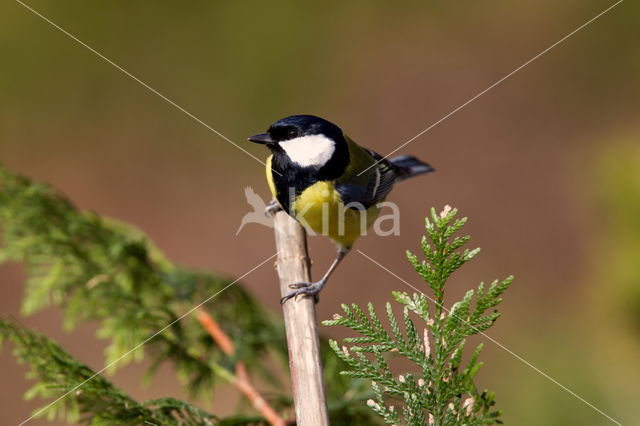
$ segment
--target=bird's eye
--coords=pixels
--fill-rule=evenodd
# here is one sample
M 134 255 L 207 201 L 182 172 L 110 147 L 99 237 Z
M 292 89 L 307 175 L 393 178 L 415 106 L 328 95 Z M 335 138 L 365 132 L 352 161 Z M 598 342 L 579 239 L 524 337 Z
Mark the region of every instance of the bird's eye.
M 295 128 L 290 128 L 287 133 L 288 138 L 291 139 L 296 138 L 298 135 L 298 130 Z

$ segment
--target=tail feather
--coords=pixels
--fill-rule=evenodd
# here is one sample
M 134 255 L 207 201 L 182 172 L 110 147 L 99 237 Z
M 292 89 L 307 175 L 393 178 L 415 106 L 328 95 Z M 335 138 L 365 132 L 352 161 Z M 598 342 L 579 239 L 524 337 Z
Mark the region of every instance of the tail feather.
M 394 166 L 397 176 L 397 180 L 399 181 L 407 179 L 411 177 L 435 171 L 435 169 L 428 164 L 423 162 L 412 156 L 408 155 L 402 155 L 389 159 L 389 162 Z

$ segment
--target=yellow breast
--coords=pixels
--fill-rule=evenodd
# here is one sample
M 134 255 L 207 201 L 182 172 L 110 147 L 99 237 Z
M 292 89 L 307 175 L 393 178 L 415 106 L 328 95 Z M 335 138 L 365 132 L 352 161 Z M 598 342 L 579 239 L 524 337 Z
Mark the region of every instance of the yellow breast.
M 333 182 L 323 181 L 311 185 L 302 192 L 295 201 L 293 215 L 301 223 L 315 232 L 327 236 L 340 246 L 345 247 L 350 247 L 360 235 L 364 234 L 368 228 L 372 225 L 379 213 L 379 209 L 375 205 L 365 210 L 345 209 L 339 194 L 335 189 Z

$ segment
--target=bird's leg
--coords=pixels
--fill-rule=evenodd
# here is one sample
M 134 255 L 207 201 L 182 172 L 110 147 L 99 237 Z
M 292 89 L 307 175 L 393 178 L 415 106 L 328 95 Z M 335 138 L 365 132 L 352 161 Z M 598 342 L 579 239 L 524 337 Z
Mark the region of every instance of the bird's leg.
M 278 211 L 282 210 L 282 208 L 278 202 L 276 202 L 278 201 L 274 199 L 269 202 L 265 208 L 265 216 L 269 217 L 270 216 L 274 216 Z
M 317 295 L 325 285 L 329 277 L 333 272 L 344 257 L 345 257 L 349 250 L 348 248 L 340 248 L 335 259 L 323 277 L 318 282 L 299 282 L 290 284 L 289 288 L 296 289 L 279 300 L 281 304 L 292 298 L 299 296 L 306 296 L 310 295 L 314 296 L 317 304 L 318 299 Z

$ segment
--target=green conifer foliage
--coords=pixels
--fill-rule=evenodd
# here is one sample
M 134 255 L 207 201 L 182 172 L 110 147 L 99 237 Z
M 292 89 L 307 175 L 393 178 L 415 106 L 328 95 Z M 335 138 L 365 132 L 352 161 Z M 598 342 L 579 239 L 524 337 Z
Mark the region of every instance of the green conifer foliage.
M 110 341 L 106 355 L 106 364 L 116 361 L 111 370 L 141 359 L 145 350 L 152 361 L 150 376 L 163 361 L 172 362 L 191 393 L 195 395 L 209 392 L 216 377 L 215 368 L 231 363 L 192 316 L 173 322 L 196 304 L 219 292 L 210 308 L 217 321 L 225 326 L 225 331 L 234 337 L 237 350 L 252 367 L 262 365 L 255 362 L 269 347 L 286 356 L 284 334 L 280 323 L 270 315 L 238 284 L 231 285 L 230 279 L 174 266 L 136 228 L 76 209 L 68 199 L 48 185 L 36 183 L 0 167 L 0 221 L 3 231 L 3 243 L 0 249 L 0 261 L 20 261 L 26 264 L 28 279 L 22 310 L 26 316 L 52 304 L 63 307 L 65 314 L 65 326 L 70 330 L 78 322 L 97 320 L 100 325 L 99 336 Z M 126 357 L 130 350 L 170 323 L 174 324 Z
M 411 252 L 406 252 L 409 261 L 431 290 L 433 297 L 429 297 L 424 293 L 393 292 L 394 299 L 402 308 L 402 317 L 398 318 L 391 303 L 386 304 L 386 328 L 370 302 L 364 310 L 355 304 L 342 306 L 344 313 L 335 315 L 333 320 L 323 322 L 327 325 L 342 325 L 356 332 L 358 336 L 346 338 L 343 346 L 331 339 L 330 344 L 335 353 L 350 367 L 341 374 L 358 379 L 370 379 L 374 396 L 366 404 L 388 424 L 428 425 L 481 425 L 499 423 L 500 411 L 494 409 L 494 396 L 492 392 L 477 390 L 473 379 L 482 364 L 478 359 L 483 344 L 474 349 L 466 363 L 462 362 L 466 339 L 470 336 L 483 332 L 493 325 L 500 314 L 494 309 L 501 301 L 500 295 L 511 285 L 513 277 L 491 283 L 487 290 L 482 282 L 476 291 L 470 290 L 449 309 L 443 307 L 446 282 L 450 275 L 479 253 L 479 249 L 461 249 L 471 237 L 454 235 L 466 224 L 466 218 L 454 219 L 458 211 L 447 207 L 439 216 L 432 208 L 432 220 L 426 219 L 427 236 L 422 239 L 422 252 L 425 259 L 421 260 Z M 390 364 L 394 357 L 402 357 L 414 364 L 416 372 L 393 373 Z
M 269 403 L 285 417 L 291 417 L 293 403 L 284 380 L 277 379 L 288 372 L 288 358 L 283 324 L 244 289 L 242 283 L 212 274 L 173 265 L 140 231 L 129 225 L 79 210 L 63 195 L 51 186 L 34 182 L 0 166 L 0 224 L 2 235 L 0 262 L 15 261 L 24 263 L 28 280 L 22 307 L 23 314 L 28 315 L 53 304 L 64 311 L 66 329 L 71 330 L 78 323 L 91 321 L 100 325 L 98 336 L 109 341 L 105 364 L 114 364 L 106 371 L 113 371 L 130 361 L 151 360 L 146 382 L 150 381 L 158 367 L 165 362 L 172 366 L 192 397 L 210 398 L 219 380 L 233 381 L 235 364 L 241 360 L 252 374 L 261 374 L 272 387 L 263 391 Z M 264 425 L 265 418 L 252 413 L 248 404 L 240 405 L 235 416 L 219 419 L 185 402 L 167 398 L 139 403 L 87 367 L 46 337 L 26 329 L 14 320 L 8 318 L 0 320 L 0 339 L 12 341 L 17 359 L 32 367 L 28 378 L 38 381 L 26 397 L 39 397 L 47 402 L 36 414 L 89 424 Z M 332 385 L 327 390 L 330 417 L 334 423 L 366 424 L 371 422 L 371 412 L 361 405 L 371 394 L 363 383 L 351 381 L 337 373 L 346 366 L 334 356 L 324 340 L 325 376 Z M 193 315 L 184 315 L 208 298 L 212 300 L 204 306 L 232 341 L 236 352 L 230 357 L 222 351 Z M 266 357 L 276 361 L 274 366 L 267 368 Z
M 47 412 L 49 418 L 62 417 L 71 422 L 80 422 L 93 425 L 139 425 L 143 424 L 156 425 L 214 425 L 216 418 L 192 405 L 172 398 L 163 398 L 140 403 L 125 394 L 111 383 L 77 360 L 53 342 L 40 334 L 27 330 L 12 318 L 0 319 L 0 343 L 4 338 L 14 343 L 14 353 L 20 362 L 30 365 L 30 377 L 39 380 L 27 393 L 28 399 L 38 396 L 45 399 L 58 397 L 62 394 L 77 387 L 81 383 L 85 383 L 73 391 L 73 397 L 62 399 Z

